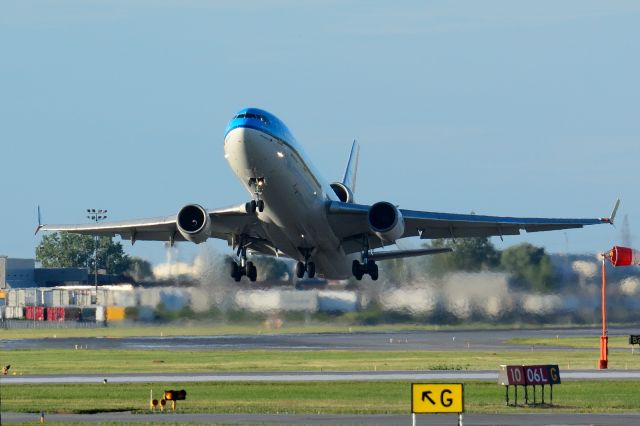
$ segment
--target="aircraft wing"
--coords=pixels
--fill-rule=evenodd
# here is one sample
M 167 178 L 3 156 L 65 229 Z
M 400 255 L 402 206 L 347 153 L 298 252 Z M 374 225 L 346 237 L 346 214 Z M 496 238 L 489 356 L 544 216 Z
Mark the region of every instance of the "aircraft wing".
M 537 232 L 576 228 L 603 223 L 612 223 L 619 204 L 618 200 L 610 218 L 531 218 L 509 217 L 431 212 L 400 209 L 405 225 L 404 233 L 401 238 L 416 236 L 425 239 L 481 237 L 512 235 L 518 235 L 523 230 L 527 232 Z M 370 231 L 368 220 L 368 213 L 371 206 L 333 201 L 328 204 L 327 216 L 332 227 L 337 236 L 343 241 L 343 248 L 348 254 L 362 250 L 364 234 L 368 236 L 370 249 L 394 243 L 383 242 Z
M 113 236 L 118 235 L 125 240 L 129 240 L 133 243 L 139 240 L 172 242 L 185 240 L 177 228 L 176 215 L 171 216 L 121 221 L 81 224 L 59 225 L 39 225 L 36 231 L 56 231 L 99 236 Z M 210 217 L 212 226 L 211 237 L 230 241 L 233 235 L 244 234 L 259 241 L 265 238 L 260 222 L 254 213 L 247 213 L 245 204 L 220 209 L 206 210 Z

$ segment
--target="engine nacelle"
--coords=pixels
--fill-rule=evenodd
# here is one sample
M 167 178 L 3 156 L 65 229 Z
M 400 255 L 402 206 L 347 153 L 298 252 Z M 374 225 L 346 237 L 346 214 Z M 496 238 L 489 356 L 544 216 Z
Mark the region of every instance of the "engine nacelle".
M 207 240 L 211 234 L 211 221 L 207 212 L 202 206 L 195 204 L 189 204 L 182 208 L 177 215 L 177 227 L 181 235 L 187 240 L 197 244 L 201 243 Z
M 352 191 L 348 187 L 342 183 L 338 182 L 330 183 L 331 188 L 333 189 L 335 193 L 338 197 L 340 201 L 348 203 L 354 203 L 354 195 Z
M 394 242 L 403 236 L 405 227 L 404 220 L 400 211 L 392 204 L 388 202 L 379 202 L 372 205 L 368 214 L 368 222 L 371 230 L 381 239 L 388 242 Z

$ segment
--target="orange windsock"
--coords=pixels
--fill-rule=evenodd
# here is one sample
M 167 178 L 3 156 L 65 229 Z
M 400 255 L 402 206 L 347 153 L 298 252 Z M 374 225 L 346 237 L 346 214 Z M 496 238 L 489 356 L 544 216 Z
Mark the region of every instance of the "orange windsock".
M 615 246 L 608 252 L 607 256 L 611 263 L 616 267 L 621 266 L 640 265 L 640 252 L 626 247 Z

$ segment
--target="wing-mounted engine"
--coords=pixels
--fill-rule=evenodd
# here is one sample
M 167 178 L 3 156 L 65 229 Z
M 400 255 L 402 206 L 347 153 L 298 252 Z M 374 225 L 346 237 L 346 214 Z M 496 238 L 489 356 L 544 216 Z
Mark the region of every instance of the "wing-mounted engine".
M 354 195 L 352 191 L 344 184 L 339 182 L 335 182 L 330 184 L 331 188 L 332 188 L 340 201 L 348 203 L 354 203 Z
M 211 236 L 211 221 L 208 213 L 202 206 L 195 204 L 189 204 L 182 208 L 177 215 L 177 227 L 181 235 L 187 240 L 197 244 L 204 242 Z
M 369 228 L 381 239 L 388 242 L 393 242 L 402 237 L 405 227 L 404 220 L 400 211 L 392 204 L 388 202 L 379 202 L 372 205 L 369 210 L 368 217 Z

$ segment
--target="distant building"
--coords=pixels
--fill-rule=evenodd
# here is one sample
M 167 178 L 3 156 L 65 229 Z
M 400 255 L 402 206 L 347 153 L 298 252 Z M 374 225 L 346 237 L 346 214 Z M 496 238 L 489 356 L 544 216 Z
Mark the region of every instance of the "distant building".
M 6 256 L 0 256 L 0 289 L 17 288 L 46 287 L 51 287 L 64 284 L 86 284 L 88 281 L 88 268 L 35 268 L 35 259 L 26 259 L 10 258 Z
M 0 256 L 0 289 L 13 288 L 35 287 L 36 285 L 34 276 L 35 274 L 35 259 L 27 259 L 9 258 L 6 256 Z

